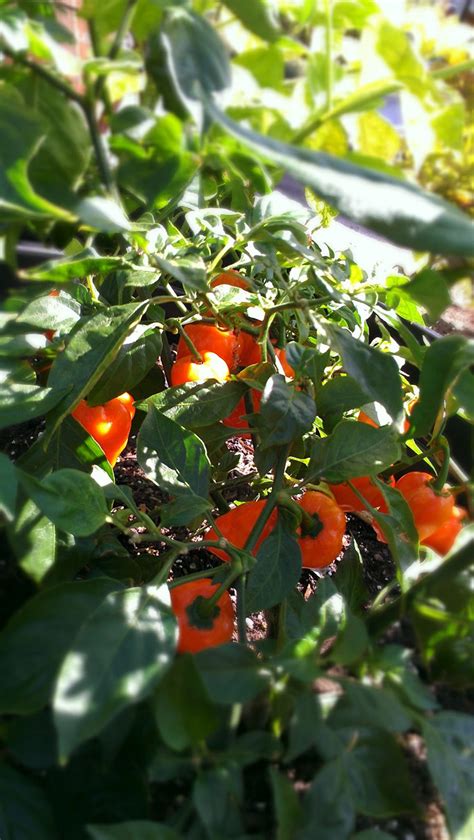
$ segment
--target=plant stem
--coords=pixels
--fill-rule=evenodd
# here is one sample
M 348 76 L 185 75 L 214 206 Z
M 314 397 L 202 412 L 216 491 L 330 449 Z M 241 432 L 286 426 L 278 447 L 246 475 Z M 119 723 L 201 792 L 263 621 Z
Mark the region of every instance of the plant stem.
M 34 73 L 42 78 L 53 87 L 60 91 L 71 100 L 75 101 L 84 107 L 84 97 L 67 83 L 61 79 L 55 76 L 52 72 L 42 65 L 40 65 L 23 55 L 19 55 L 5 45 L 1 44 L 0 51 L 9 57 L 15 62 L 23 65 L 27 67 Z
M 182 325 L 178 322 L 178 328 L 180 335 L 184 341 L 189 350 L 191 355 L 197 362 L 202 363 L 203 359 L 192 340 L 186 332 Z
M 119 200 L 118 192 L 114 181 L 107 157 L 107 155 L 96 119 L 94 102 L 90 100 L 83 101 L 83 109 L 88 125 L 95 153 L 101 180 L 109 195 L 117 201 Z
M 334 78 L 333 67 L 333 35 L 332 4 L 332 0 L 325 0 L 324 4 L 325 18 L 325 37 L 326 59 L 326 111 L 332 110 L 333 90 L 333 82 Z
M 209 577 L 213 578 L 212 577 L 222 570 L 220 566 L 214 568 L 202 570 L 182 577 L 177 578 L 171 581 L 168 585 L 170 589 L 174 588 L 184 583 Z
M 245 600 L 246 574 L 242 574 L 236 583 L 237 599 L 237 617 L 238 639 L 241 644 L 246 644 L 247 640 L 246 613 Z

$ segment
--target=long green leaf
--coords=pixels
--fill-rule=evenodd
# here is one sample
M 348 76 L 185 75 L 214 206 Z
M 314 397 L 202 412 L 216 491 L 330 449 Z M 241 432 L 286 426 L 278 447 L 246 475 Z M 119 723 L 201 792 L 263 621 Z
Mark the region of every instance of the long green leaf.
M 259 134 L 237 123 L 225 115 L 204 92 L 203 95 L 208 113 L 222 128 L 263 157 L 281 166 L 297 180 L 313 189 L 319 196 L 346 216 L 360 224 L 381 234 L 396 243 L 420 251 L 467 256 L 474 256 L 474 226 L 468 217 L 454 206 L 423 190 L 384 174 L 340 160 L 333 156 L 296 147 Z

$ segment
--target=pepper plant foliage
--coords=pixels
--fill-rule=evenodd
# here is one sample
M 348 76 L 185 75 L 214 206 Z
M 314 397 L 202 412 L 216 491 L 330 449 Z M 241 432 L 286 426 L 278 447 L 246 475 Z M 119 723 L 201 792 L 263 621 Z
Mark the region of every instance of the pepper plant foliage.
M 0 835 L 17 840 L 156 838 L 363 838 L 392 836 L 366 827 L 417 810 L 403 746 L 406 731 L 424 737 L 429 768 L 453 839 L 472 838 L 472 716 L 442 708 L 436 689 L 441 682 L 458 691 L 473 686 L 472 525 L 465 524 L 446 558 L 419 544 L 411 510 L 397 490 L 381 481 L 386 513 L 368 507 L 390 546 L 397 577 L 374 599 L 366 588 L 360 550 L 354 539 L 331 576 L 322 576 L 313 594 L 302 596 L 296 519 L 283 502 L 306 488 L 321 490 L 361 476 L 388 478 L 414 466 L 432 473 L 438 491 L 448 479 L 472 506 L 465 473 L 450 457 L 445 422 L 456 413 L 466 424 L 473 419 L 473 342 L 460 336 L 419 341 L 406 322 L 433 323 L 449 302 L 449 288 L 464 259 L 474 256 L 473 223 L 460 208 L 424 188 L 427 161 L 448 156 L 461 171 L 466 103 L 455 79 L 473 68 L 468 46 L 451 54 L 466 34 L 454 18 L 442 23 L 435 10 L 407 4 L 403 20 L 392 21 L 374 1 L 313 3 L 254 0 L 82 3 L 91 46 L 82 59 L 51 4 L 23 1 L 0 6 L 0 49 L 5 57 L 0 76 L 0 235 L 12 280 L 2 305 L 0 424 L 15 437 L 30 420 L 37 437 L 15 460 L 0 455 L 0 498 L 5 544 L 1 573 L 0 696 L 2 755 L 0 766 Z M 204 574 L 236 592 L 238 640 L 195 654 L 176 654 L 178 630 L 167 583 L 199 542 L 244 484 L 233 472 L 239 460 L 225 443 L 243 431 L 221 423 L 245 399 L 255 458 L 246 493 L 267 502 L 246 544 Z M 258 341 L 262 360 L 221 381 L 170 386 L 174 342 L 184 326 L 196 320 L 242 331 Z M 71 415 L 81 400 L 101 405 L 128 390 L 135 396 L 138 462 L 156 503 L 145 506 L 130 487 L 119 484 L 99 445 Z M 366 274 L 349 253 L 325 248 L 323 222 L 335 210 L 419 254 L 416 276 Z M 52 258 L 28 267 L 16 261 L 17 245 L 27 239 L 53 248 Z M 383 115 L 384 102 L 396 93 L 404 114 L 417 116 L 401 133 Z M 277 190 L 284 170 L 305 186 L 311 210 Z M 211 285 L 214 276 L 230 266 L 246 279 L 246 288 Z M 267 610 L 267 634 L 247 641 L 247 617 Z M 254 557 L 251 550 L 273 509 L 279 509 L 277 524 Z M 283 347 L 294 377 L 284 377 L 277 351 Z M 355 420 L 361 408 L 378 423 L 373 427 Z M 404 648 L 400 620 L 414 644 Z M 407 403 L 418 400 L 406 427 Z

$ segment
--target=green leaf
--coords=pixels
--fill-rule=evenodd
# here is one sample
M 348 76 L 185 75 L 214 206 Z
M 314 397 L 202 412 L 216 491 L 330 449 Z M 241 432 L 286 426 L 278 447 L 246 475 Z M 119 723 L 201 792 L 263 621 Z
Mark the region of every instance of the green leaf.
M 397 566 L 397 576 L 401 585 L 405 588 L 405 583 L 403 577 L 406 570 L 418 559 L 418 534 L 414 525 L 413 515 L 409 506 L 400 492 L 375 478 L 374 481 L 383 494 L 388 506 L 388 515 L 376 510 L 368 502 L 366 505 L 375 520 L 382 530 Z
M 123 209 L 119 204 L 112 200 L 101 196 L 92 196 L 80 200 L 74 207 L 75 211 L 79 217 L 88 227 L 105 232 L 115 233 L 119 232 L 129 231 L 132 226 Z
M 181 151 L 180 153 L 160 158 L 153 156 L 146 159 L 134 158 L 125 161 L 120 167 L 118 173 L 118 180 L 121 186 L 144 203 L 148 211 L 164 207 L 172 201 L 176 202 L 192 179 L 197 169 L 197 158 L 191 154 Z
M 27 422 L 37 417 L 41 417 L 53 409 L 64 396 L 68 389 L 65 387 L 49 388 L 9 381 L 2 383 L 2 392 L 0 398 L 0 429 L 7 428 L 20 422 Z
M 161 352 L 162 346 L 162 334 L 155 326 L 140 324 L 126 338 L 115 359 L 99 381 L 88 395 L 88 404 L 93 405 L 100 405 L 125 392 L 133 391 L 133 386 L 142 380 L 155 364 Z
M 63 292 L 58 296 L 45 295 L 32 301 L 25 307 L 17 318 L 15 323 L 32 325 L 40 329 L 59 330 L 63 334 L 67 334 L 80 318 L 81 312 L 80 304 L 72 297 Z
M 234 643 L 201 651 L 195 655 L 195 662 L 210 697 L 217 703 L 226 705 L 236 703 L 246 702 L 252 699 L 262 692 L 268 685 L 270 675 L 268 671 L 262 666 L 255 653 L 247 647 Z
M 453 390 L 454 395 L 460 408 L 470 422 L 474 422 L 474 373 L 470 370 L 465 370 L 460 375 L 454 385 Z
M 154 821 L 138 820 L 133 821 L 127 821 L 115 824 L 99 824 L 89 825 L 85 828 L 92 840 L 132 840 L 171 840 L 181 840 L 181 835 L 177 833 L 174 829 L 166 825 Z
M 410 282 L 404 283 L 395 287 L 391 287 L 395 294 L 413 301 L 421 305 L 426 311 L 432 321 L 437 321 L 444 311 L 451 303 L 449 288 L 442 273 L 433 269 L 426 268 L 416 274 Z M 391 293 L 387 298 L 391 301 Z
M 349 420 L 342 420 L 327 438 L 313 438 L 311 444 L 311 455 L 309 467 L 309 473 L 312 479 L 322 478 L 331 483 L 338 483 L 365 475 L 375 475 L 390 466 L 400 458 L 400 445 L 390 427 L 374 428 L 367 424 Z
M 43 198 L 36 192 L 29 179 L 28 169 L 30 161 L 39 148 L 44 135 L 43 125 L 39 116 L 26 107 L 16 91 L 14 96 L 7 95 L 4 87 L 0 95 L 0 219 L 7 222 L 24 219 L 58 219 L 66 221 L 75 221 L 72 214 Z
M 111 579 L 98 578 L 89 581 L 64 583 L 48 589 L 36 595 L 17 611 L 0 635 L 0 664 L 3 676 L 0 692 L 0 709 L 2 713 L 29 714 L 40 710 L 51 698 L 58 669 L 82 623 L 108 593 L 121 588 L 121 584 Z
M 270 776 L 277 828 L 275 840 L 293 840 L 302 821 L 302 812 L 300 804 L 292 782 L 285 776 L 278 772 L 275 767 L 270 766 Z
M 345 551 L 341 561 L 337 563 L 336 573 L 332 576 L 332 580 L 339 592 L 343 595 L 349 609 L 355 614 L 359 613 L 365 605 L 369 602 L 370 598 L 368 590 L 365 581 L 363 559 L 358 544 L 353 538 L 350 547 Z
M 141 427 L 137 441 L 137 459 L 145 474 L 149 478 L 163 490 L 176 497 L 197 497 L 197 503 L 207 500 L 209 490 L 210 464 L 203 442 L 194 434 L 151 407 Z
M 312 188 L 320 197 L 347 217 L 362 225 L 379 233 L 395 243 L 417 250 L 443 254 L 474 255 L 474 226 L 467 216 L 452 205 L 435 196 L 412 185 L 364 167 L 360 167 L 326 154 L 292 146 L 258 134 L 228 118 L 207 96 L 206 107 L 210 115 L 222 128 L 263 157 L 282 167 L 298 181 Z
M 29 176 L 35 190 L 43 197 L 58 205 L 70 207 L 69 192 L 73 199 L 73 191 L 77 187 L 84 173 L 92 153 L 91 139 L 84 116 L 80 108 L 43 79 L 36 77 L 33 85 L 30 75 L 21 85 L 27 107 L 40 116 L 45 137 L 29 166 Z
M 241 773 L 236 767 L 221 765 L 214 768 L 202 770 L 197 777 L 193 789 L 193 800 L 195 808 L 204 826 L 209 837 L 221 837 L 225 834 L 231 837 L 241 837 L 243 829 L 241 810 L 240 810 L 243 798 L 243 790 Z
M 7 521 L 12 521 L 15 515 L 15 511 L 17 492 L 18 481 L 15 467 L 6 455 L 0 452 L 0 512 L 5 517 Z
M 344 412 L 356 408 L 360 407 L 371 401 L 370 398 L 357 381 L 350 376 L 342 375 L 334 378 L 326 382 L 318 392 L 318 399 L 317 403 L 318 411 L 318 415 L 322 417 L 326 424 L 333 426 L 340 420 Z
M 56 527 L 47 517 L 43 516 L 40 510 L 32 500 L 28 498 L 17 513 L 16 519 L 7 530 L 9 541 L 20 566 L 27 575 L 37 583 L 40 583 L 54 564 L 56 556 Z
M 88 475 L 82 472 L 66 468 L 55 472 L 40 481 L 27 473 L 19 472 L 19 478 L 22 488 L 30 496 L 41 511 L 46 516 L 60 529 L 79 537 L 90 535 L 97 531 L 104 523 L 108 514 L 108 510 L 102 488 Z
M 262 39 L 271 43 L 279 37 L 279 31 L 273 14 L 273 10 L 266 0 L 223 0 L 223 4 L 235 15 L 248 30 Z
M 472 793 L 474 786 L 474 757 L 473 753 L 474 733 L 474 716 L 448 711 L 442 712 L 431 718 L 424 720 L 422 726 L 423 735 L 427 748 L 427 759 L 430 772 L 442 798 L 446 811 L 448 824 L 453 840 L 470 840 L 474 832 L 474 817 Z
M 201 257 L 183 257 L 179 259 L 169 260 L 165 259 L 158 254 L 154 254 L 154 261 L 165 275 L 169 275 L 180 283 L 186 288 L 193 290 L 204 292 L 208 292 L 208 289 L 205 265 Z
M 328 330 L 333 347 L 339 352 L 342 358 L 345 371 L 357 381 L 360 386 L 373 400 L 382 404 L 387 410 L 393 421 L 399 419 L 403 411 L 402 391 L 399 370 L 394 358 L 390 355 L 372 347 L 356 339 L 347 331 L 332 325 Z
M 231 80 L 229 61 L 223 44 L 213 27 L 203 17 L 183 8 L 174 8 L 168 11 L 161 29 L 161 37 L 172 82 L 183 104 L 200 124 L 203 118 L 203 110 L 201 102 L 202 94 L 210 95 L 224 90 L 230 86 Z
M 392 24 L 386 19 L 381 19 L 377 33 L 376 50 L 399 81 L 415 95 L 423 97 L 433 84 L 429 78 L 424 66 L 416 55 L 411 43 L 409 35 L 399 27 Z
M 358 739 L 354 747 L 323 767 L 317 775 L 309 792 L 303 801 L 303 809 L 308 814 L 309 826 L 317 830 L 317 838 L 347 837 L 352 831 L 355 812 L 378 818 L 382 818 L 414 810 L 415 806 L 408 769 L 402 753 L 395 740 L 385 732 L 369 732 L 358 726 Z M 398 784 L 392 784 L 395 777 Z
M 30 778 L 2 762 L 0 768 L 0 836 L 6 840 L 58 840 L 59 836 L 55 823 L 51 807 L 42 788 Z
M 17 465 L 27 472 L 32 474 L 37 478 L 43 478 L 51 468 L 58 469 L 64 468 L 79 469 L 89 473 L 92 466 L 97 464 L 114 481 L 114 472 L 100 446 L 72 416 L 68 416 L 62 422 L 48 443 L 44 443 L 44 435 L 40 436 L 30 449 L 18 459 Z
M 465 369 L 474 364 L 474 340 L 457 335 L 450 335 L 434 341 L 426 351 L 420 376 L 420 397 L 411 414 L 410 436 L 425 436 L 429 434 L 443 405 L 444 399 Z
M 274 374 L 267 381 L 262 396 L 259 418 L 259 429 L 261 436 L 261 449 L 267 449 L 279 445 L 289 443 L 311 429 L 316 415 L 316 407 L 313 399 L 307 394 L 296 390 L 294 386 L 286 382 L 284 375 Z
M 171 669 L 156 690 L 152 701 L 157 727 L 165 744 L 178 753 L 191 746 L 196 746 L 210 735 L 217 727 L 220 720 L 205 688 L 192 657 L 184 654 L 176 659 Z
M 60 760 L 65 760 L 78 745 L 100 732 L 121 710 L 147 696 L 158 682 L 169 665 L 175 652 L 177 637 L 177 623 L 170 606 L 168 586 L 150 586 L 110 593 L 87 618 L 68 649 L 58 675 L 53 703 L 55 724 L 58 734 Z
M 355 813 L 343 762 L 339 758 L 325 764 L 314 780 L 309 791 L 303 799 L 302 810 L 304 817 L 304 823 L 302 828 L 296 835 L 295 840 L 308 840 L 312 837 L 316 837 L 320 840 L 347 840 L 355 824 Z
M 138 408 L 148 410 L 149 406 L 154 406 L 157 410 L 186 428 L 197 429 L 210 425 L 228 416 L 237 405 L 247 389 L 243 382 L 235 381 L 221 383 L 212 381 L 201 383 L 186 383 L 181 386 L 172 387 L 150 397 L 138 404 Z
M 87 248 L 73 256 L 60 259 L 50 260 L 32 268 L 22 271 L 21 275 L 24 279 L 38 281 L 49 281 L 57 283 L 61 283 L 95 274 L 105 275 L 112 271 L 122 268 L 130 268 L 130 264 L 121 257 L 101 256 L 92 248 Z
M 117 355 L 128 334 L 137 326 L 148 305 L 146 301 L 142 303 L 135 303 L 109 308 L 81 321 L 76 327 L 66 348 L 54 361 L 47 381 L 53 390 L 63 389 L 69 386 L 69 391 L 56 407 L 47 434 L 49 440 L 62 420 L 88 393 L 109 367 Z
M 367 111 L 360 116 L 358 120 L 359 144 L 361 151 L 366 155 L 381 159 L 387 162 L 394 162 L 401 146 L 401 137 L 388 121 L 383 118 L 377 111 Z
M 330 727 L 337 729 L 368 727 L 374 727 L 395 733 L 407 731 L 413 724 L 412 719 L 396 696 L 389 690 L 361 683 L 343 680 L 344 693 L 330 713 L 327 722 Z
M 297 583 L 301 575 L 301 552 L 296 538 L 288 531 L 280 516 L 273 531 L 264 541 L 258 551 L 255 565 L 248 574 L 246 592 L 246 610 L 248 614 L 269 608 L 283 601 L 290 591 Z

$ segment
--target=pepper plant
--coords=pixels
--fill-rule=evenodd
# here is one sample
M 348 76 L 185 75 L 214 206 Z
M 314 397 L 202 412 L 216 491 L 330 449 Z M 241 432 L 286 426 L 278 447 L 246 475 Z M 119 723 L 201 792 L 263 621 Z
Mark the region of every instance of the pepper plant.
M 2 306 L 0 422 L 11 457 L 0 455 L 0 505 L 3 527 L 0 654 L 1 680 L 0 835 L 18 840 L 157 838 L 381 838 L 402 836 L 403 820 L 421 820 L 406 755 L 411 738 L 423 739 L 428 769 L 452 838 L 472 838 L 472 716 L 463 710 L 473 686 L 472 505 L 468 458 L 451 457 L 453 417 L 466 429 L 473 418 L 473 342 L 460 334 L 429 340 L 424 331 L 449 305 L 451 284 L 468 275 L 474 240 L 467 189 L 451 190 L 442 166 L 468 184 L 469 136 L 465 78 L 474 70 L 468 28 L 417 4 L 350 2 L 112 0 L 81 5 L 91 47 L 80 59 L 53 3 L 4 2 L 0 6 L 0 157 L 0 231 L 6 276 Z M 324 245 L 324 227 L 337 212 L 417 254 L 415 275 L 364 271 L 349 251 L 336 252 Z M 360 547 L 354 538 L 327 544 L 328 535 L 347 510 L 359 513 L 391 550 L 395 576 L 376 593 L 369 590 Z M 136 410 L 129 444 L 136 449 L 138 483 L 119 483 L 112 465 L 125 441 L 118 428 L 112 455 L 91 419 L 93 410 L 120 400 L 127 438 L 130 412 L 130 393 Z M 278 186 L 285 172 L 305 188 L 308 203 L 294 202 Z M 25 241 L 47 250 L 50 258 L 24 265 Z M 388 104 L 401 108 L 403 127 L 386 119 Z M 243 452 L 252 459 L 249 469 L 238 469 Z M 199 552 L 201 568 L 187 561 Z

